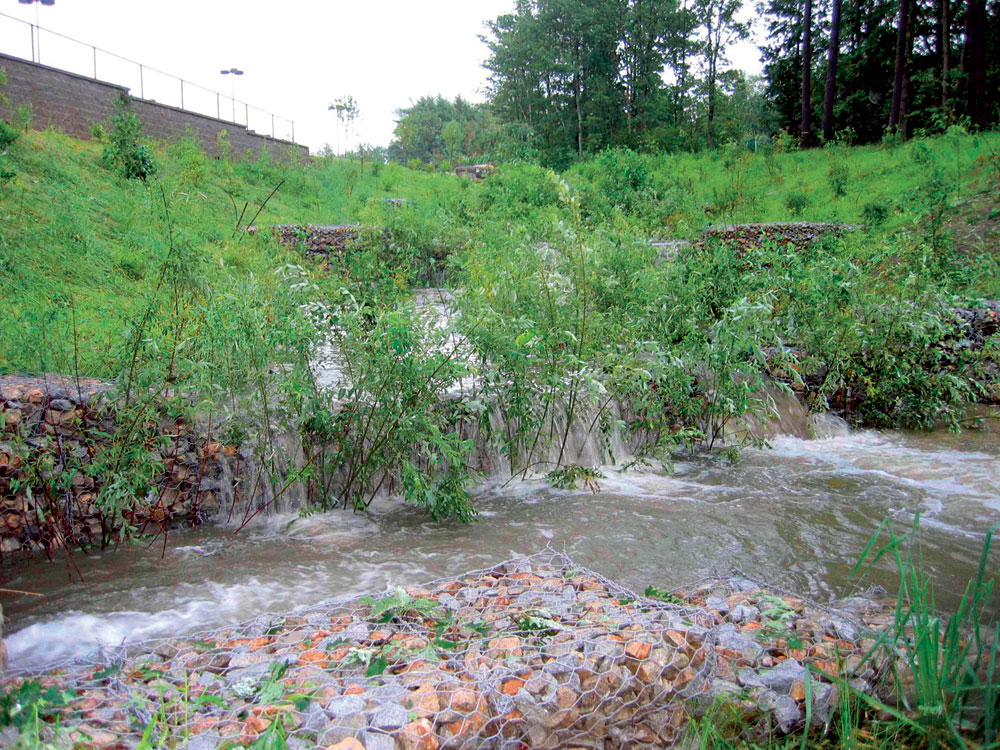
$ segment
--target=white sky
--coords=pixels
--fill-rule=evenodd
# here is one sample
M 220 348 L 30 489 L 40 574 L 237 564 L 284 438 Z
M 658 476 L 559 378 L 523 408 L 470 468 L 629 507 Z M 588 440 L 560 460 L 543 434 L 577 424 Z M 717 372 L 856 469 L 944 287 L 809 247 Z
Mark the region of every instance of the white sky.
M 327 105 L 337 96 L 352 94 L 361 109 L 348 145 L 363 142 L 387 146 L 395 123 L 395 110 L 424 95 L 460 96 L 481 102 L 487 74 L 482 67 L 488 49 L 478 38 L 484 31 L 484 22 L 512 9 L 515 0 L 300 0 L 296 3 L 273 0 L 55 0 L 54 7 L 25 6 L 14 0 L 0 0 L 0 12 L 34 23 L 37 11 L 41 26 L 228 95 L 233 77 L 222 77 L 218 71 L 236 66 L 246 72 L 235 81 L 237 99 L 295 121 L 295 139 L 317 150 L 325 141 L 342 148 L 344 137 Z M 41 62 L 90 75 L 93 71 L 93 52 L 42 32 L 39 42 Z M 29 28 L 0 16 L 0 52 L 31 58 Z M 99 53 L 98 77 L 131 86 L 139 94 L 138 69 Z M 180 85 L 146 70 L 144 76 L 146 97 L 179 106 Z M 185 91 L 185 106 L 214 115 L 218 105 L 227 120 L 233 109 L 227 98 L 217 105 L 216 96 L 189 86 Z M 729 52 L 736 66 L 755 73 L 760 72 L 759 54 L 753 44 L 742 44 Z M 250 111 L 250 125 L 257 131 L 270 132 L 270 116 Z M 277 136 L 289 137 L 289 125 L 276 122 Z M 245 113 L 237 111 L 236 118 L 242 122 Z

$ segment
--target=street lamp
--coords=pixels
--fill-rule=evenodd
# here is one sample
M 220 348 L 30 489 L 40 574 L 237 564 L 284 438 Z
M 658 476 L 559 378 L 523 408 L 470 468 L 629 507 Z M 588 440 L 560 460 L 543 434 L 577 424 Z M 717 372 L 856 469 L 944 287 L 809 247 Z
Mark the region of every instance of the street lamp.
M 32 37 L 32 58 L 35 62 L 36 50 L 35 34 L 38 38 L 37 45 L 37 62 L 40 62 L 40 37 L 39 14 L 39 5 L 43 5 L 49 7 L 54 6 L 56 0 L 18 0 L 21 5 L 35 5 L 36 14 L 35 33 Z
M 231 80 L 231 91 L 232 113 L 232 122 L 236 123 L 235 112 L 235 77 L 244 75 L 244 71 L 234 67 L 227 70 L 220 70 L 221 75 L 230 75 L 234 77 Z

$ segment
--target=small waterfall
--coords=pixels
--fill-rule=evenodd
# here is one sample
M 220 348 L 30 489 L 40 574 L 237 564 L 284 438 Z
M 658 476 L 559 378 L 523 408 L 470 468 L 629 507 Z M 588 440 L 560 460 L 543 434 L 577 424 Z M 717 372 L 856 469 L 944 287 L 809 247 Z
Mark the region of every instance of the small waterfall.
M 634 449 L 627 439 L 621 421 L 621 410 L 618 404 L 609 401 L 602 409 L 591 405 L 578 405 L 571 417 L 567 403 L 558 402 L 551 406 L 547 417 L 539 429 L 533 430 L 518 443 L 518 459 L 513 467 L 508 455 L 497 446 L 519 432 L 519 425 L 508 422 L 500 409 L 493 407 L 489 412 L 490 436 L 477 436 L 478 469 L 491 478 L 498 478 L 525 471 L 535 474 L 545 474 L 558 466 L 574 464 L 587 467 L 626 463 L 633 457 Z

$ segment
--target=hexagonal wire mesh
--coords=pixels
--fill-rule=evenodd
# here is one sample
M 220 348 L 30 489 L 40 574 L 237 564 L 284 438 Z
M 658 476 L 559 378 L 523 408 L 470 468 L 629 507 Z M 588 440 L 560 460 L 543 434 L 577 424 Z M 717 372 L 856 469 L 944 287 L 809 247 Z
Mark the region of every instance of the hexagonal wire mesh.
M 156 746 L 214 747 L 228 743 L 269 747 L 321 747 L 385 749 L 667 746 L 677 741 L 691 712 L 720 694 L 751 690 L 761 713 L 785 730 L 802 723 L 806 662 L 845 676 L 851 660 L 871 680 L 881 668 L 857 656 L 872 643 L 867 625 L 881 625 L 885 611 L 869 599 L 858 598 L 851 614 L 805 603 L 739 575 L 709 580 L 656 600 L 640 596 L 551 549 L 463 575 L 370 597 L 332 601 L 288 614 L 265 614 L 233 627 L 117 648 L 92 660 L 62 664 L 37 676 L 43 684 L 70 690 L 58 730 L 72 739 L 105 746 L 123 740 L 131 746 L 144 735 Z M 837 695 L 834 686 L 813 677 L 812 721 L 828 719 Z

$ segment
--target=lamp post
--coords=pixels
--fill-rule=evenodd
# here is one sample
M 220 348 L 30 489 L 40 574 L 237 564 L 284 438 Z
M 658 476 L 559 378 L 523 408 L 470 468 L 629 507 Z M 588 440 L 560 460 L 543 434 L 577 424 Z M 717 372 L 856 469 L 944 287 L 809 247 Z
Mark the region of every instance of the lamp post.
M 21 5 L 35 5 L 36 19 L 33 29 L 32 40 L 32 60 L 40 63 L 40 38 L 39 15 L 39 4 L 50 7 L 55 5 L 55 0 L 18 0 Z M 36 45 L 36 36 L 38 37 Z M 35 59 L 37 53 L 37 60 Z
M 231 91 L 232 113 L 232 122 L 236 124 L 235 109 L 235 77 L 244 75 L 244 71 L 234 67 L 227 70 L 220 70 L 221 75 L 229 75 L 234 77 L 231 80 Z

